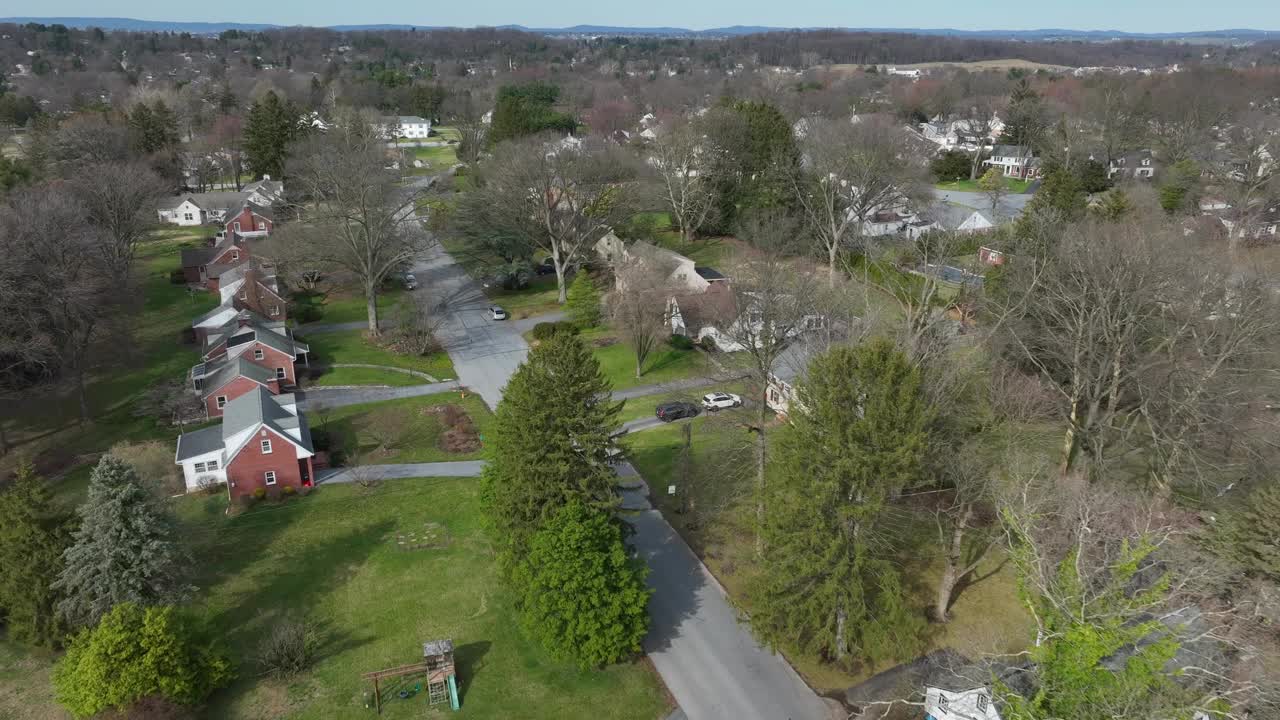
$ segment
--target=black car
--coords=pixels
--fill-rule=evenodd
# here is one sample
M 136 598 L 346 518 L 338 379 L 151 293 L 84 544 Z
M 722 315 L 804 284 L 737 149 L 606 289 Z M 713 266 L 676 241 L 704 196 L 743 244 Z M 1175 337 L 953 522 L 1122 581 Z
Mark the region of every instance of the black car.
M 535 266 L 534 269 L 536 275 L 541 276 L 550 275 L 555 273 L 554 263 L 544 263 Z
M 697 405 L 687 402 L 677 401 L 658 405 L 655 411 L 655 416 L 660 420 L 664 422 L 670 422 L 681 419 L 696 416 L 701 412 Z

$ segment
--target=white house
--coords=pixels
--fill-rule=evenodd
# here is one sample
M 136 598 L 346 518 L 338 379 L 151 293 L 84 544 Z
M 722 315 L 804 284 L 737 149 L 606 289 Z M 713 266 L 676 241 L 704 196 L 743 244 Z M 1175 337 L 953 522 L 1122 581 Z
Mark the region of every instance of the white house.
M 918 79 L 921 75 L 921 71 L 918 69 L 910 69 L 893 67 L 889 67 L 886 72 L 890 75 L 909 77 L 913 79 Z
M 986 211 L 978 210 L 967 206 L 950 203 L 944 203 L 937 206 L 935 212 L 938 226 L 959 233 L 966 233 L 980 232 L 994 228 L 996 224 Z
M 205 212 L 199 205 L 194 202 L 190 196 L 182 196 L 174 198 L 162 200 L 157 209 L 160 222 L 182 226 L 194 226 L 204 224 L 205 220 Z
M 390 116 L 382 118 L 380 131 L 387 140 L 394 140 L 398 138 L 405 138 L 417 140 L 429 138 L 431 127 L 431 121 L 417 116 Z
M 1039 170 L 1039 162 L 1033 155 L 1031 149 L 1023 146 L 998 145 L 993 148 L 991 157 L 983 161 L 984 165 L 1001 168 L 1003 175 L 1022 179 L 1029 179 L 1035 176 Z
M 261 205 L 269 205 L 276 201 L 268 198 L 269 193 L 259 188 L 256 192 L 244 191 L 222 191 L 199 193 L 189 193 L 178 196 L 164 198 L 157 203 L 158 218 L 161 222 L 184 226 L 191 226 L 224 221 L 229 213 L 234 213 L 240 210 L 250 198 L 256 196 L 264 200 Z
M 983 687 L 958 692 L 932 687 L 926 687 L 925 708 L 927 720 L 1000 720 L 1000 715 L 996 709 L 989 690 Z

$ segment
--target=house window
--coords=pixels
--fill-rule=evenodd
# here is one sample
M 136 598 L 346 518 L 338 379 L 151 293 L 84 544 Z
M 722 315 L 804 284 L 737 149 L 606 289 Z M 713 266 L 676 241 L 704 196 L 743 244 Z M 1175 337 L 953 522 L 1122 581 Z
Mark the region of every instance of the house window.
M 257 224 L 257 230 L 261 231 L 265 230 L 265 223 L 259 222 Z
M 937 700 L 937 709 L 942 712 L 948 712 L 948 698 L 940 693 Z
M 201 462 L 194 464 L 194 471 L 198 473 L 202 473 L 206 471 L 206 463 Z
M 284 367 L 276 367 L 276 376 L 277 380 L 285 380 L 287 376 L 286 371 Z
M 280 311 L 278 306 L 272 306 L 272 309 L 270 314 L 273 316 L 279 315 Z
M 264 480 L 266 485 L 272 485 L 276 484 L 276 473 L 273 471 L 266 471 L 264 475 Z
M 217 460 L 211 460 L 207 462 L 207 471 L 215 471 L 219 469 L 219 465 Z
M 185 213 L 184 214 L 184 220 L 188 221 L 192 221 L 193 219 L 193 214 L 189 212 Z
M 988 709 L 989 699 L 985 693 L 978 693 L 976 700 L 976 706 L 979 712 L 985 713 Z
M 260 444 L 262 454 L 272 454 L 272 444 L 270 439 L 263 439 Z
M 238 249 L 233 249 L 231 255 L 231 259 L 234 261 L 239 261 L 240 257 Z
M 1150 166 L 1151 162 L 1152 161 L 1148 158 L 1144 158 L 1142 161 L 1142 165 L 1145 166 Z
M 240 300 L 246 300 L 247 298 L 247 291 L 243 290 L 241 290 L 238 296 Z
M 254 360 L 264 360 L 265 356 L 264 350 L 260 349 L 254 349 Z
M 235 221 L 233 224 L 233 230 L 236 232 L 240 232 L 241 228 L 241 225 L 239 221 Z
M 227 401 L 227 396 L 216 396 L 216 408 L 221 409 L 226 405 Z

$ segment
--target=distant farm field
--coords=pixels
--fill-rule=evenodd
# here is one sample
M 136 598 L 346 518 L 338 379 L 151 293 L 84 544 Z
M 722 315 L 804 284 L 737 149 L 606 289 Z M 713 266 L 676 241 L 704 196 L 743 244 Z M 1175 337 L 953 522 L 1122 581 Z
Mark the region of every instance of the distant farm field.
M 1042 69 L 1053 72 L 1064 72 L 1075 69 L 1069 66 L 1044 64 L 1016 58 L 966 62 L 936 62 L 905 64 L 891 64 L 891 66 L 901 69 L 916 69 L 925 70 L 946 68 L 950 67 L 981 71 L 986 70 L 1006 71 L 1010 69 L 1016 69 L 1034 71 Z M 866 65 L 850 64 L 837 64 L 828 66 L 829 70 L 848 73 L 862 69 Z

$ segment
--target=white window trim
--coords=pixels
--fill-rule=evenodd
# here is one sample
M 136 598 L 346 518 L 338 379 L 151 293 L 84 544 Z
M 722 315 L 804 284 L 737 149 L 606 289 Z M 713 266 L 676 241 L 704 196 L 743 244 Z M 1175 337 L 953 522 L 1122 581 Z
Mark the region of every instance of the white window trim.
M 266 454 L 272 454 L 273 451 L 271 439 L 262 439 L 260 442 L 261 453 L 265 455 Z
M 218 467 L 219 461 L 215 459 L 216 460 L 211 460 L 207 462 L 207 471 L 216 471 L 220 468 Z
M 275 367 L 276 375 L 276 380 L 283 380 L 287 379 L 287 375 L 286 368 L 282 367 Z
M 234 249 L 231 254 L 232 261 L 238 261 L 240 258 L 239 251 L 238 249 Z
M 264 474 L 264 481 L 265 485 L 274 485 L 277 483 L 275 471 L 266 471 Z
M 227 398 L 224 394 L 216 397 L 215 401 L 218 409 L 223 409 L 227 402 Z
M 263 349 L 258 348 L 254 350 L 254 360 L 261 360 L 265 359 L 265 353 Z

